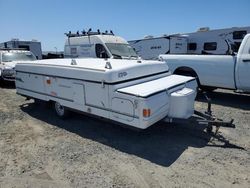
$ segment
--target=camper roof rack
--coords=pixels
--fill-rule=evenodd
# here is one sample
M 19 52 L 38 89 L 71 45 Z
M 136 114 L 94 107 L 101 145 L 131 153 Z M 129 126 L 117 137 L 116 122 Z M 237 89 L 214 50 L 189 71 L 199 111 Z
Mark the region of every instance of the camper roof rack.
M 114 35 L 113 31 L 111 29 L 108 33 L 108 30 L 104 31 L 106 32 L 101 32 L 99 29 L 95 32 L 93 32 L 91 28 L 86 32 L 85 30 L 84 30 L 80 32 L 78 30 L 76 33 L 72 33 L 70 30 L 67 34 L 66 32 L 65 34 L 68 38 L 73 37 L 85 36 L 96 35 Z

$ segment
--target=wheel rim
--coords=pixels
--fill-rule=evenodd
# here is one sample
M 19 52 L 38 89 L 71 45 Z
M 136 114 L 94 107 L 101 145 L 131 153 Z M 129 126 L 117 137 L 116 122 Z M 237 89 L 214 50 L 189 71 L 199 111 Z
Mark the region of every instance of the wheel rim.
M 57 113 L 59 116 L 63 116 L 65 111 L 64 107 L 59 103 L 57 101 L 55 104 L 55 109 Z

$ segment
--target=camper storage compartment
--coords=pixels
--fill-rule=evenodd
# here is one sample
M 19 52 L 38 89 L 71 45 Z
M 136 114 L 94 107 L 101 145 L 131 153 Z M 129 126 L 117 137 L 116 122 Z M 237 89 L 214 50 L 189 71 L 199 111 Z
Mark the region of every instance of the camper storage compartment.
M 168 117 L 173 118 L 189 118 L 194 112 L 194 107 L 193 102 L 196 96 L 196 92 L 192 89 L 188 88 L 183 88 L 183 89 L 176 91 L 170 94 L 170 105 Z
M 138 103 L 138 108 L 134 110 L 138 111 L 138 117 L 140 121 L 140 128 L 145 128 L 151 125 L 167 116 L 173 118 L 188 118 L 193 115 L 194 109 L 194 105 L 193 105 L 196 94 L 196 92 L 194 89 L 188 88 L 188 85 L 196 85 L 195 79 L 191 77 L 187 77 L 176 75 L 170 75 L 172 76 L 165 77 L 142 83 L 118 89 L 116 94 L 123 98 L 132 98 L 132 101 L 137 99 Z M 120 103 L 119 105 L 120 109 L 122 106 Z

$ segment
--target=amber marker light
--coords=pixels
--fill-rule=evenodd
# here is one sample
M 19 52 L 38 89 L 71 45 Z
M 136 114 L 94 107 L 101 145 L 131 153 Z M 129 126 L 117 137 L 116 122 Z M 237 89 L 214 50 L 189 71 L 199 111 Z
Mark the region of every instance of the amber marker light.
M 150 117 L 151 113 L 151 110 L 149 109 L 143 109 L 143 117 Z
M 51 83 L 51 79 L 50 78 L 46 78 L 46 83 L 50 85 Z

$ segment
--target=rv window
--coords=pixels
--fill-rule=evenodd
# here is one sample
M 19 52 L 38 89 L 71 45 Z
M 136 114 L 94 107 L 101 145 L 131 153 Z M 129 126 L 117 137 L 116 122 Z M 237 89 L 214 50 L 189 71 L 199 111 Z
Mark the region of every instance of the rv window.
M 244 37 L 247 33 L 247 31 L 245 30 L 241 31 L 234 31 L 233 34 L 233 39 L 243 39 Z
M 70 48 L 71 52 L 71 55 L 73 55 L 77 54 L 77 48 Z
M 196 50 L 197 48 L 197 43 L 188 43 L 188 50 Z
M 209 51 L 213 51 L 217 49 L 217 43 L 215 42 L 206 42 L 208 43 L 204 43 L 204 48 L 202 49 Z
M 95 47 L 96 52 L 96 56 L 99 58 L 108 58 L 108 57 L 105 47 L 101 44 L 96 44 Z

